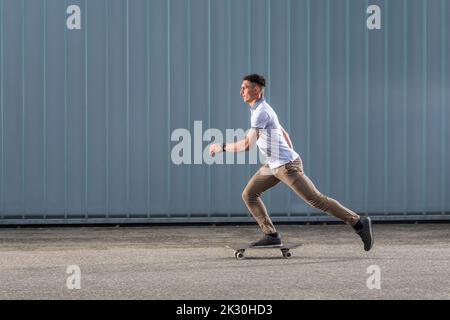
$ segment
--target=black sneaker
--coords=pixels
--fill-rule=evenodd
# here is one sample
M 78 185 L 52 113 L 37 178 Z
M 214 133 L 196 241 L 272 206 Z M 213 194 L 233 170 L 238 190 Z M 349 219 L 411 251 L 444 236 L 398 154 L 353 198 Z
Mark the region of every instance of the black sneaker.
M 361 217 L 360 221 L 363 227 L 362 229 L 356 232 L 361 238 L 364 244 L 364 249 L 365 251 L 369 251 L 372 247 L 374 242 L 373 236 L 371 219 L 368 217 Z
M 279 235 L 275 237 L 274 236 L 266 235 L 263 238 L 255 242 L 251 243 L 251 246 L 256 247 L 273 247 L 280 246 L 282 245 L 281 238 Z

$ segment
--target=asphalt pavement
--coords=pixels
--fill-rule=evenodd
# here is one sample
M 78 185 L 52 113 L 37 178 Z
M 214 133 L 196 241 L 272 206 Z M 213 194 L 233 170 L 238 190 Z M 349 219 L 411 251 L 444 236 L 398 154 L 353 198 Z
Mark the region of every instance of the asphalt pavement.
M 293 250 L 291 258 L 285 260 L 278 249 L 246 251 L 246 260 L 236 260 L 232 251 L 226 245 L 252 241 L 262 236 L 256 225 L 234 225 L 111 227 L 0 228 L 0 299 L 145 299 L 168 300 L 191 299 L 198 300 L 253 299 L 274 300 L 293 299 L 450 299 L 450 224 L 374 224 L 375 245 L 370 252 L 365 252 L 361 241 L 349 226 L 343 225 L 277 225 L 285 242 L 302 242 L 303 246 Z

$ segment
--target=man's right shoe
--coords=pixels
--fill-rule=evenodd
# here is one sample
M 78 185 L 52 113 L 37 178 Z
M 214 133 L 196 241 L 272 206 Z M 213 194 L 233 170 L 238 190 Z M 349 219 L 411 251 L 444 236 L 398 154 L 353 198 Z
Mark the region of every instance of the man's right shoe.
M 266 235 L 263 238 L 255 242 L 251 243 L 251 246 L 254 247 L 275 247 L 280 246 L 282 245 L 281 238 L 279 235 L 275 237 L 274 236 Z
M 374 242 L 373 236 L 372 225 L 370 217 L 361 217 L 360 221 L 363 227 L 362 229 L 356 232 L 361 238 L 364 244 L 364 249 L 365 251 L 369 251 L 372 247 Z

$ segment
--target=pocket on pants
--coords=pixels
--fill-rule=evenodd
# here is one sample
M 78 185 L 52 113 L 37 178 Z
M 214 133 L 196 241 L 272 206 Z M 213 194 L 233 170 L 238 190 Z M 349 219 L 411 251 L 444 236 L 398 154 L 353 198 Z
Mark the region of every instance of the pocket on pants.
M 297 159 L 288 163 L 284 166 L 287 173 L 303 172 L 302 165 L 301 160 L 299 159 Z
M 285 169 L 286 173 L 291 174 L 289 173 L 294 173 L 299 172 L 299 170 L 298 166 L 297 166 L 293 164 L 290 163 L 285 165 Z

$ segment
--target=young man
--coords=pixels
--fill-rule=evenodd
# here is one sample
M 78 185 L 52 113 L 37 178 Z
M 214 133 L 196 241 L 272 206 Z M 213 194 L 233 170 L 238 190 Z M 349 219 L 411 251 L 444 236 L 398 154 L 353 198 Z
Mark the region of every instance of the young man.
M 282 244 L 281 239 L 273 224 L 261 199 L 263 192 L 275 186 L 281 181 L 288 186 L 310 205 L 340 219 L 354 228 L 363 241 L 365 250 L 369 251 L 373 245 L 372 227 L 370 218 L 362 217 L 341 205 L 339 202 L 320 193 L 309 178 L 304 174 L 301 157 L 293 150 L 293 145 L 288 134 L 280 124 L 277 115 L 264 98 L 264 89 L 266 82 L 262 76 L 254 74 L 243 77 L 240 93 L 244 101 L 250 106 L 251 116 L 251 128 L 244 139 L 235 143 L 225 144 L 213 144 L 209 147 L 211 155 L 221 152 L 233 152 L 248 151 L 256 143 L 266 158 L 268 162 L 258 170 L 248 183 L 243 192 L 242 197 L 248 209 L 257 222 L 264 233 L 264 238 L 251 244 L 255 246 L 278 246 Z

